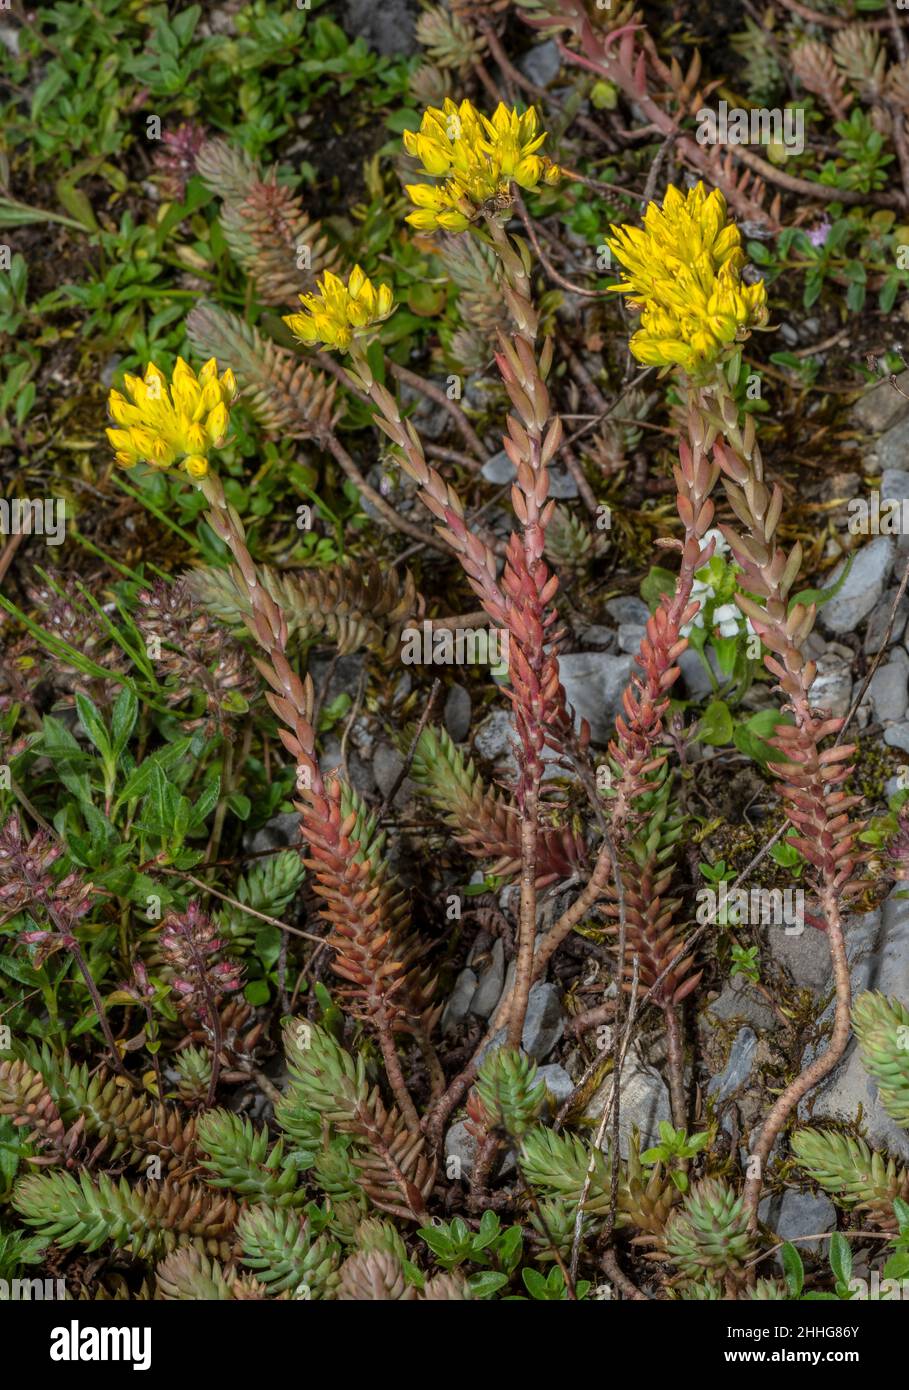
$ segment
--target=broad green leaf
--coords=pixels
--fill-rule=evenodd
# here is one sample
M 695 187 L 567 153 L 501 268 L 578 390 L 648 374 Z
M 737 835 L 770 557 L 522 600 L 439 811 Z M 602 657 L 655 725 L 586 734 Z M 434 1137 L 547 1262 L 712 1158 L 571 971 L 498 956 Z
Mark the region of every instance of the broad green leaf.
M 787 1242 L 782 1246 L 781 1255 L 786 1283 L 791 1298 L 796 1300 L 800 1297 L 804 1282 L 804 1267 L 799 1251 L 791 1242 Z
M 111 742 L 102 717 L 93 701 L 86 695 L 82 693 L 77 693 L 75 699 L 80 721 L 91 741 L 106 760 L 111 758 Z
M 721 746 L 731 742 L 734 734 L 734 723 L 727 704 L 721 700 L 714 700 L 709 704 L 698 722 L 698 736 L 702 742 L 710 746 Z

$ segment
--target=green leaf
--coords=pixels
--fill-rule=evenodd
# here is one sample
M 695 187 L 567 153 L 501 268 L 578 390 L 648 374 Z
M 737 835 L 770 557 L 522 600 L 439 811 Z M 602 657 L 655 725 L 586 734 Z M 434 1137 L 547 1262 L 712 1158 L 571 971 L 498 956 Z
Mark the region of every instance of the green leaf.
M 68 729 L 55 717 L 47 715 L 43 718 L 41 748 L 49 758 L 60 781 L 81 802 L 91 802 L 90 778 L 83 770 L 91 761 Z
M 848 1286 L 852 1270 L 852 1255 L 848 1240 L 841 1233 L 834 1233 L 831 1238 L 829 1255 L 830 1265 L 838 1283 Z
M 640 585 L 640 595 L 653 613 L 656 609 L 662 595 L 674 593 L 677 575 L 659 566 L 653 566 Z
M 807 606 L 811 604 L 821 607 L 838 594 L 845 582 L 851 569 L 855 557 L 853 553 L 848 556 L 842 573 L 836 582 L 832 585 L 822 589 L 806 589 L 791 597 L 788 604 L 787 612 L 791 613 L 793 606 L 798 603 Z
M 455 1246 L 447 1231 L 436 1227 L 420 1228 L 418 1233 L 433 1253 L 442 1259 L 450 1259 L 455 1253 Z
M 903 1279 L 909 1276 L 909 1251 L 901 1251 L 892 1255 L 887 1261 L 883 1270 L 883 1276 L 886 1278 Z
M 68 214 L 89 231 L 98 232 L 99 226 L 90 199 L 76 184 L 71 174 L 69 177 L 60 177 L 55 184 L 55 190 L 58 201 Z M 81 178 L 85 170 L 80 170 L 76 176 Z
M 244 988 L 244 996 L 247 1002 L 254 1006 L 261 1006 L 268 1002 L 270 995 L 270 987 L 268 981 L 260 978 L 248 982 Z
M 766 737 L 772 736 L 778 723 L 791 723 L 791 717 L 781 715 L 775 710 L 770 709 L 757 712 L 746 721 L 735 728 L 733 740 L 736 747 L 760 765 L 765 766 L 773 760 L 779 760 L 781 754 L 765 741 Z
M 506 1275 L 492 1271 L 482 1271 L 469 1276 L 467 1283 L 472 1299 L 487 1299 L 497 1292 L 509 1282 Z
M 548 1296 L 547 1284 L 545 1278 L 536 1270 L 525 1267 L 522 1271 L 522 1279 L 531 1297 L 537 1300 L 546 1300 Z
M 124 688 L 120 693 L 114 705 L 112 715 L 113 754 L 117 757 L 123 752 L 130 739 L 138 717 L 138 700 L 132 689 Z
M 500 1231 L 500 1224 L 498 1216 L 492 1210 L 486 1210 L 481 1219 L 479 1230 L 473 1241 L 474 1248 L 483 1249 L 496 1239 Z
M 247 821 L 251 811 L 251 801 L 249 797 L 242 793 L 238 792 L 232 792 L 228 798 L 228 806 L 241 821 Z
M 105 725 L 100 713 L 92 700 L 85 694 L 77 693 L 75 699 L 80 721 L 91 741 L 106 761 L 110 760 L 112 755 L 110 739 Z
M 8 955 L 0 955 L 0 972 L 10 977 L 19 983 L 31 987 L 36 987 L 40 982 L 40 976 L 28 962 Z
M 497 1257 L 501 1265 L 510 1275 L 520 1262 L 523 1240 L 523 1228 L 519 1225 L 513 1225 L 507 1229 L 501 1237 L 497 1247 Z
M 391 114 L 386 120 L 385 124 L 387 129 L 395 134 L 401 134 L 405 131 L 417 131 L 420 126 L 421 117 L 419 113 L 411 108 L 401 108 Z
M 721 746 L 731 742 L 734 735 L 734 723 L 727 704 L 721 700 L 712 700 L 698 721 L 698 736 L 702 742 L 710 746 Z
M 219 777 L 215 777 L 205 788 L 192 809 L 191 819 L 187 821 L 187 830 L 190 824 L 199 829 L 203 826 L 208 816 L 217 804 L 220 794 L 221 781 Z
M 264 924 L 255 935 L 254 947 L 256 955 L 267 971 L 277 962 L 280 954 L 283 935 L 280 929 L 269 924 Z
M 791 1298 L 796 1300 L 800 1297 L 804 1283 L 804 1267 L 799 1251 L 792 1243 L 787 1242 L 782 1246 L 781 1255 L 786 1283 Z

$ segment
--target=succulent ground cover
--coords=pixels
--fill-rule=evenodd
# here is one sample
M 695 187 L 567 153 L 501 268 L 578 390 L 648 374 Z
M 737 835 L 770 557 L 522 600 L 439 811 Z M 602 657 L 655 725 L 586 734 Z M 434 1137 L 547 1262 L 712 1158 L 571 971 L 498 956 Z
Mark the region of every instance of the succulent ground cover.
M 596 4 L 586 0 L 448 0 L 442 4 L 174 5 L 60 0 L 53 8 L 0 10 L 0 455 L 0 1279 L 61 1278 L 71 1300 L 860 1301 L 901 1296 L 909 1275 L 909 663 L 906 653 L 909 389 L 902 344 L 909 276 L 909 20 L 892 3 Z

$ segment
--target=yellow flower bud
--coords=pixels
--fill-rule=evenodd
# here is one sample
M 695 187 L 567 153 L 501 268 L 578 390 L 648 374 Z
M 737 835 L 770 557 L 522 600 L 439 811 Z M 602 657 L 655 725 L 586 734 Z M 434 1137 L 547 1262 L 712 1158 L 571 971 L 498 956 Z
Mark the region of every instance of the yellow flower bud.
M 708 379 L 720 359 L 752 330 L 766 323 L 766 290 L 762 280 L 751 286 L 743 284 L 741 274 L 746 262 L 738 229 L 726 221 L 726 202 L 717 190 L 709 194 L 701 183 L 685 195 L 670 185 L 661 206 L 650 202 L 644 216 L 644 228 L 614 227 L 607 243 L 627 274 L 612 290 L 629 295 L 630 305 L 641 310 L 640 330 L 630 339 L 633 355 L 645 365 L 678 366 L 700 378 Z
M 236 394 L 236 380 L 229 368 L 219 380 L 215 358 L 206 363 L 197 377 L 187 362 L 178 358 L 170 380 L 157 366 L 149 364 L 142 379 L 127 374 L 124 381 L 124 393 L 111 391 L 108 404 L 112 420 L 126 428 L 108 430 L 107 434 L 119 466 L 130 467 L 141 460 L 160 469 L 169 469 L 181 461 L 192 477 L 203 477 L 209 468 L 207 455 L 210 448 L 223 442 L 229 427 L 228 403 Z
M 285 316 L 284 321 L 299 340 L 309 345 L 318 343 L 343 351 L 350 347 L 355 332 L 363 332 L 388 317 L 394 308 L 392 292 L 389 286 L 375 286 L 359 266 L 354 266 L 346 285 L 334 274 L 327 271 L 319 282 L 318 293 L 299 296 L 304 311 Z
M 419 159 L 426 173 L 436 177 L 448 176 L 444 184 L 436 188 L 420 184 L 408 185 L 407 191 L 417 210 L 408 214 L 405 221 L 422 231 L 462 231 L 468 228 L 490 201 L 506 207 L 511 198 L 511 180 L 527 190 L 536 187 L 542 177 L 553 183 L 558 177 L 549 160 L 537 153 L 545 141 L 545 133 L 537 134 L 537 117 L 533 107 L 521 115 L 501 102 L 489 119 L 464 100 L 457 106 L 447 98 L 442 109 L 430 108 L 424 113 L 419 134 L 404 132 L 404 145 L 407 152 Z

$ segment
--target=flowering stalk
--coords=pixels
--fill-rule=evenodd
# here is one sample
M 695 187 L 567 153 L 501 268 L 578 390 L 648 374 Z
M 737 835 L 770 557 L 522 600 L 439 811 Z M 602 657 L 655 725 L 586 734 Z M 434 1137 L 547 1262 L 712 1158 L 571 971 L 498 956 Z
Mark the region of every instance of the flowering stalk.
M 548 466 L 562 442 L 561 420 L 551 416 L 546 380 L 552 360 L 552 340 L 546 342 L 537 361 L 533 346 L 540 320 L 531 295 L 529 248 L 509 237 L 505 224 L 514 202 L 514 184 L 525 189 L 560 178 L 560 170 L 539 153 L 546 136 L 540 133 L 533 108 L 521 115 L 501 104 L 489 120 L 469 103 L 446 101 L 443 108 L 426 111 L 418 134 L 405 134 L 405 148 L 421 161 L 425 173 L 446 179 L 442 186 L 409 185 L 407 190 L 418 209 L 407 220 L 423 229 L 467 230 L 482 221 L 500 265 L 502 290 L 517 333 L 510 341 L 500 332 L 496 360 L 514 411 L 509 416 L 505 450 L 516 469 L 511 502 L 522 529 L 509 539 L 502 585 L 505 602 L 501 620 L 509 631 L 511 691 L 518 737 L 519 777 L 515 795 L 521 823 L 521 867 L 519 929 L 514 990 L 508 1021 L 508 1045 L 519 1048 L 532 978 L 536 917 L 540 794 L 545 746 L 564 755 L 574 734 L 559 676 L 556 652 L 561 633 L 552 631 L 557 616 L 552 605 L 559 581 L 543 561 L 547 525 L 556 505 L 549 498 Z
M 221 995 L 239 989 L 242 970 L 238 963 L 229 959 L 216 959 L 225 943 L 217 936 L 217 928 L 212 919 L 192 901 L 184 913 L 170 913 L 163 922 L 160 938 L 162 954 L 174 971 L 173 988 L 182 1005 L 196 1015 L 212 1035 L 212 1064 L 206 1104 L 209 1108 L 213 1104 L 220 1073 L 223 1040 L 219 1007 Z
M 353 986 L 348 990 L 377 1034 L 392 1089 L 410 1129 L 418 1129 L 419 1120 L 406 1086 L 394 1043 L 394 1031 L 415 1031 L 428 1048 L 428 1031 L 436 1017 L 430 1006 L 432 983 L 414 964 L 419 951 L 406 932 L 406 906 L 395 892 L 377 855 L 353 837 L 363 818 L 345 802 L 345 787 L 337 777 L 324 782 L 317 762 L 312 721 L 313 695 L 311 680 L 301 681 L 287 661 L 288 624 L 283 612 L 261 580 L 246 544 L 244 525 L 236 509 L 227 502 L 220 479 L 208 469 L 208 449 L 227 432 L 226 400 L 236 388 L 230 371 L 219 379 L 213 359 L 196 378 L 186 364 L 179 365 L 170 388 L 155 367 L 147 370 L 144 389 L 131 379 L 128 384 L 134 403 L 126 413 L 117 392 L 112 393 L 111 413 L 129 428 L 129 449 L 116 432 L 110 432 L 121 464 L 131 466 L 141 458 L 169 468 L 190 448 L 197 451 L 183 462 L 210 504 L 206 520 L 235 558 L 231 578 L 248 609 L 247 628 L 265 654 L 256 664 L 271 688 L 266 699 L 283 724 L 281 739 L 296 761 L 300 809 L 323 914 L 333 930 L 328 942 L 335 952 L 334 969 Z M 369 298 L 375 293 L 370 285 L 359 308 L 351 299 L 347 323 L 383 307 Z M 216 386 L 220 394 L 214 423 L 207 414 Z M 207 431 L 205 441 L 194 431 L 199 424 Z
M 632 294 L 631 303 L 642 310 L 641 329 L 631 340 L 631 351 L 644 363 L 682 369 L 687 376 L 689 438 L 701 450 L 714 446 L 714 466 L 722 469 L 727 497 L 741 528 L 720 527 L 742 570 L 736 603 L 765 647 L 764 663 L 787 699 L 782 709 L 792 712 L 793 725 L 778 725 L 772 744 L 781 756 L 770 768 L 781 779 L 784 810 L 798 833 L 794 842 L 813 866 L 827 931 L 837 989 L 836 1019 L 828 1051 L 786 1088 L 767 1117 L 755 1150 L 757 1174 L 747 1180 L 744 1196 L 755 1222 L 764 1168 L 777 1135 L 800 1098 L 838 1063 L 849 1038 L 849 981 L 838 901 L 859 886 L 852 874 L 866 857 L 854 844 L 862 825 L 850 822 L 849 811 L 860 801 L 839 789 L 850 772 L 851 747 L 820 748 L 827 736 L 840 733 L 843 721 L 826 719 L 812 711 L 809 694 L 817 669 L 802 651 L 815 619 L 815 607 L 789 603 L 789 593 L 801 566 L 800 545 L 786 553 L 775 538 L 782 510 L 782 490 L 766 487 L 752 416 L 740 428 L 738 408 L 729 391 L 723 366 L 752 328 L 762 328 L 767 316 L 764 283 L 743 284 L 744 257 L 737 228 L 726 225 L 723 195 L 698 186 L 685 197 L 669 188 L 662 209 L 647 207 L 644 229 L 617 229 L 610 244 L 627 274 L 617 289 Z M 691 519 L 687 505 L 679 511 L 687 527 Z
M 714 379 L 719 361 L 766 318 L 764 285 L 743 286 L 741 276 L 745 260 L 737 227 L 727 223 L 725 201 L 699 184 L 685 196 L 670 186 L 661 208 L 652 202 L 645 211 L 644 228 L 614 228 L 609 244 L 626 275 L 612 290 L 628 294 L 631 306 L 641 310 L 641 328 L 631 337 L 631 351 L 642 364 L 684 372 L 688 391 L 687 438 L 679 442 L 679 461 L 674 468 L 677 510 L 684 529 L 680 568 L 672 595 L 664 595 L 647 624 L 637 659 L 644 676 L 634 675 L 625 693 L 610 754 L 617 777 L 610 789 L 611 823 L 627 894 L 625 904 L 626 932 L 618 932 L 619 971 L 628 990 L 636 974 L 662 1010 L 666 1029 L 668 1069 L 674 1124 L 687 1128 L 679 1005 L 700 980 L 673 920 L 679 902 L 664 897 L 671 880 L 671 834 L 667 840 L 668 786 L 664 745 L 668 692 L 679 677 L 678 659 L 689 644 L 683 633 L 698 616 L 700 602 L 694 595 L 695 575 L 713 556 L 716 541 L 708 535 L 716 512 L 710 496 L 720 474 L 719 460 L 709 458 L 716 430 L 699 409 L 702 382 Z M 621 905 L 614 887 L 606 914 L 621 918 Z

